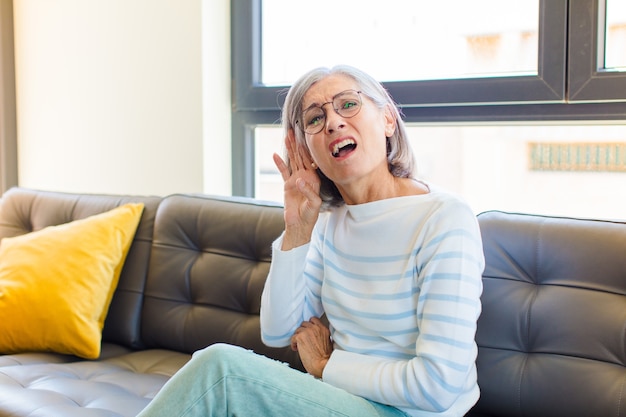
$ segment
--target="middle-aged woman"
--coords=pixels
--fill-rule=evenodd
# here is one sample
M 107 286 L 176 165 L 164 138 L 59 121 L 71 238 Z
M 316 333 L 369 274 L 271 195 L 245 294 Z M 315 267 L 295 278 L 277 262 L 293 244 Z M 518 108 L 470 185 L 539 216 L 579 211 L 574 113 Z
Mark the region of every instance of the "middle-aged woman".
M 285 183 L 285 232 L 273 243 L 273 259 L 261 302 L 261 326 L 263 341 L 270 346 L 289 346 L 297 350 L 308 375 L 243 349 L 226 345 L 215 345 L 196 353 L 191 361 L 171 379 L 143 413 L 148 416 L 462 416 L 475 404 L 479 395 L 475 363 L 477 348 L 474 339 L 480 309 L 481 275 L 484 265 L 481 241 L 476 219 L 466 204 L 453 195 L 414 178 L 413 156 L 398 109 L 382 85 L 370 76 L 351 66 L 314 69 L 299 79 L 289 90 L 283 110 L 287 159 L 274 158 Z M 329 328 L 320 318 L 325 314 Z

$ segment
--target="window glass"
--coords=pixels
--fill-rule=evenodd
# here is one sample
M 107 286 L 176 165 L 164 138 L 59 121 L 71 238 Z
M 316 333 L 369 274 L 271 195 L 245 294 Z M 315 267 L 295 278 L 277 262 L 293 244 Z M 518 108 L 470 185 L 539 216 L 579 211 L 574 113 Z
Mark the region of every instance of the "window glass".
M 255 159 L 255 193 L 254 197 L 266 200 L 283 202 L 283 180 L 273 161 L 273 154 L 276 153 L 283 157 L 285 151 L 284 146 L 284 132 L 282 127 L 256 127 L 254 135 Z
M 626 125 L 559 125 L 551 124 L 529 125 L 499 124 L 478 126 L 409 126 L 409 136 L 417 159 L 418 177 L 459 194 L 468 201 L 476 213 L 492 209 L 540 214 L 613 219 L 626 219 L 626 174 Z M 272 161 L 272 153 L 282 154 L 283 130 L 276 127 L 258 127 L 256 131 L 256 198 L 282 202 L 283 194 L 282 180 Z
M 377 0 L 318 0 L 313 3 L 288 0 L 262 0 L 262 83 L 269 86 L 290 85 L 302 74 L 314 67 L 348 64 L 361 68 L 381 81 L 444 79 L 490 76 L 533 75 L 538 74 L 538 40 L 539 0 L 388 0 L 384 2 Z
M 606 31 L 605 38 L 606 42 L 605 49 L 605 68 L 613 70 L 626 71 L 626 1 L 622 0 L 606 0 Z

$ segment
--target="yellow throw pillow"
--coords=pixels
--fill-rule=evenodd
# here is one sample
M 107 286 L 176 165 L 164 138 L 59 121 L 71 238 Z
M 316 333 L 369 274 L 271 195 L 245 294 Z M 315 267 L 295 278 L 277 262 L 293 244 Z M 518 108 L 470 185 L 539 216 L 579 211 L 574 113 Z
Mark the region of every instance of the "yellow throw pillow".
M 139 223 L 144 205 L 134 203 L 120 206 L 110 211 L 57 226 L 52 226 L 24 235 L 1 239 L 0 244 L 0 353 L 14 353 L 28 351 L 49 351 L 74 355 L 89 359 L 97 359 L 100 353 L 103 324 L 127 254 Z

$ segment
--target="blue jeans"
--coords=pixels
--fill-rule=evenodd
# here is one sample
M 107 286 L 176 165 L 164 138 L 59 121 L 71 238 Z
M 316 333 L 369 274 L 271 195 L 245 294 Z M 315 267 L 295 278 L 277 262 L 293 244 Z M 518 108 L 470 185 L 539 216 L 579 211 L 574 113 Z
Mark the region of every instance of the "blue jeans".
M 263 417 L 301 416 L 314 417 L 320 416 L 389 417 L 407 417 L 403 412 L 393 407 L 370 401 L 323 382 L 309 375 L 290 368 L 285 364 L 270 359 L 239 347 L 222 344 L 216 344 L 195 353 L 190 361 L 168 381 L 151 403 L 138 415 L 142 417 L 206 417 L 210 416 Z

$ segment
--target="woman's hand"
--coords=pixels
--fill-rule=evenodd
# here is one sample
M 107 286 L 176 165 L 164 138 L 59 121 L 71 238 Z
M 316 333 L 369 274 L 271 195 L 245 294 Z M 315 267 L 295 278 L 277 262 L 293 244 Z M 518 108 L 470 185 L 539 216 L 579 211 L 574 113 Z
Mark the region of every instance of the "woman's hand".
M 307 151 L 297 145 L 293 130 L 290 130 L 285 140 L 289 166 L 278 155 L 274 153 L 274 161 L 284 181 L 284 206 L 285 232 L 282 249 L 287 250 L 300 246 L 309 242 L 313 228 L 318 217 L 321 204 L 321 199 L 319 195 L 320 185 L 320 180 L 312 161 Z
M 303 322 L 295 332 L 291 339 L 291 348 L 298 352 L 303 365 L 307 372 L 317 378 L 321 378 L 325 367 L 333 350 L 329 329 L 323 324 L 319 318 L 314 317 L 307 321 Z

